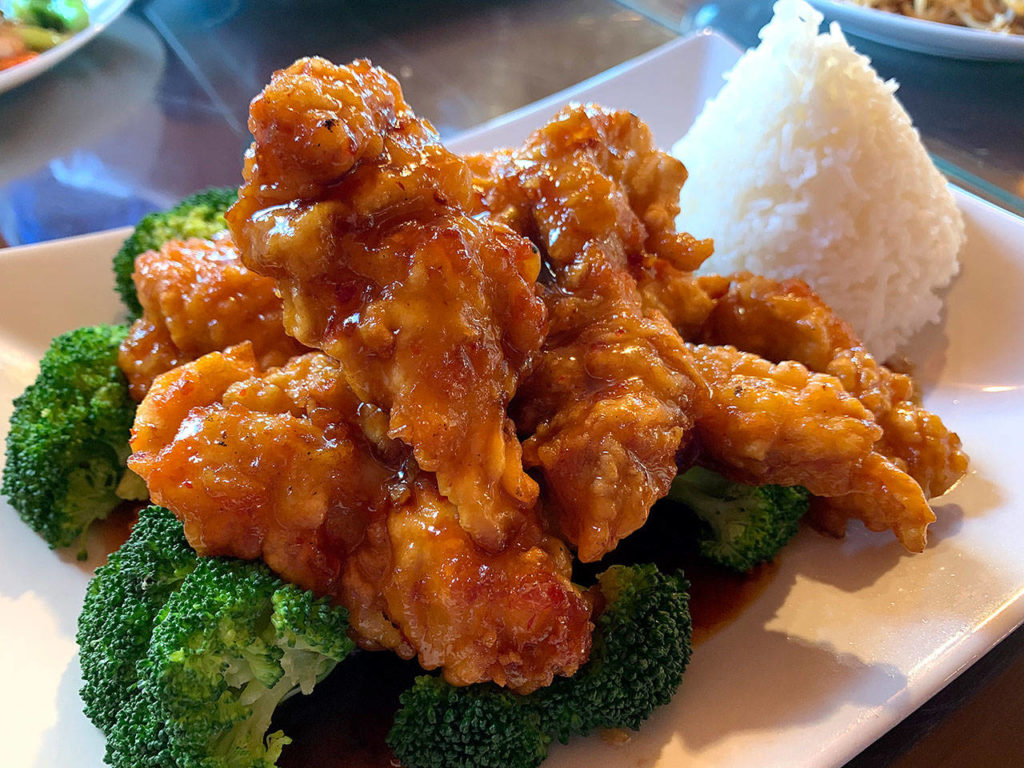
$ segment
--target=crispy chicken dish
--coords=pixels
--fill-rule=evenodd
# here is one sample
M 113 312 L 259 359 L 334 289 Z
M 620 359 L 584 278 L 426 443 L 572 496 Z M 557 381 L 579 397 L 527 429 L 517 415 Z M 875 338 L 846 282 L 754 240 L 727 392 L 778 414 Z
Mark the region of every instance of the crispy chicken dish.
M 963 477 L 968 463 L 957 436 L 923 407 L 913 379 L 875 360 L 849 327 L 806 284 L 743 274 L 698 278 L 693 273 L 712 252 L 712 242 L 674 230 L 686 168 L 656 147 L 650 131 L 635 115 L 591 105 L 567 106 L 518 147 L 464 157 L 447 150 L 430 123 L 412 112 L 393 76 L 363 60 L 344 66 L 308 57 L 277 73 L 252 103 L 248 125 L 253 135 L 238 201 L 227 214 L 230 236 L 173 242 L 138 258 L 134 277 L 143 312 L 123 342 L 119 361 L 139 402 L 128 465 L 146 482 L 151 498 L 183 520 L 188 541 L 198 553 L 262 560 L 279 576 L 347 608 L 355 641 L 366 649 L 389 649 L 460 686 L 489 681 L 525 694 L 575 673 L 589 659 L 600 598 L 573 582 L 573 562 L 598 562 L 640 527 L 679 474 L 698 464 L 739 484 L 805 487 L 815 526 L 838 537 L 852 518 L 874 531 L 891 531 L 908 551 L 921 552 L 934 515 L 928 503 Z

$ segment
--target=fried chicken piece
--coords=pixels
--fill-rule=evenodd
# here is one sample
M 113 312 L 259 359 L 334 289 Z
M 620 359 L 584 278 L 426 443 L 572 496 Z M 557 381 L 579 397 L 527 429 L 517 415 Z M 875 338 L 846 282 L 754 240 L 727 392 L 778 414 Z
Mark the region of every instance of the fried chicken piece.
M 281 365 L 292 356 L 301 354 L 307 349 L 286 334 L 283 326 L 281 300 L 274 294 L 274 281 L 247 270 L 230 238 L 224 237 L 213 241 L 197 239 L 166 242 L 160 250 L 143 253 L 136 258 L 133 278 L 144 315 L 134 323 L 120 349 L 119 364 L 129 380 L 131 394 L 138 401 L 142 400 L 156 376 L 181 364 L 247 340 L 252 342 L 261 367 Z
M 700 336 L 710 344 L 729 344 L 776 362 L 795 359 L 813 370 L 838 377 L 846 391 L 858 398 L 872 413 L 884 432 L 875 448 L 918 481 L 928 499 L 943 494 L 965 474 L 968 461 L 958 436 L 946 428 L 939 417 L 924 409 L 913 379 L 879 364 L 863 346 L 847 322 L 843 321 L 801 280 L 778 281 L 747 274 L 732 276 L 726 284 L 705 282 L 716 302 Z
M 709 277 L 696 278 L 692 273 L 682 271 L 663 259 L 650 258 L 634 270 L 645 309 L 661 311 L 685 341 L 697 340 L 715 306 L 715 302 L 708 290 L 714 286 Z
M 893 530 L 905 548 L 914 553 L 922 553 L 927 543 L 927 526 L 936 519 L 933 512 L 930 518 L 922 514 L 915 515 L 918 519 L 904 522 L 898 498 L 908 499 L 920 494 L 920 486 L 907 474 L 898 468 L 895 463 L 880 454 L 875 454 L 872 458 L 880 480 L 873 491 L 850 493 L 834 497 L 822 497 L 812 496 L 809 517 L 815 527 L 839 538 L 844 537 L 849 519 L 860 520 L 869 530 L 877 531 Z
M 491 555 L 478 548 L 460 526 L 456 507 L 440 496 L 432 479 L 422 475 L 415 483 L 409 501 L 387 518 L 393 566 L 383 588 L 389 615 L 418 650 L 419 662 L 427 669 L 443 666 L 446 679 L 456 686 L 490 680 L 524 694 L 551 683 L 554 674 L 571 675 L 590 654 L 591 605 L 571 583 L 571 559 L 560 540 L 530 531 L 499 554 Z
M 282 577 L 322 594 L 334 592 L 344 555 L 362 541 L 363 532 L 375 510 L 387 503 L 387 482 L 392 473 L 371 450 L 360 429 L 354 428 L 361 404 L 339 380 L 336 364 L 321 355 L 311 354 L 291 360 L 287 366 L 262 374 L 249 342 L 226 351 L 209 354 L 159 376 L 137 412 L 129 466 L 147 482 L 153 501 L 169 508 L 184 521 L 187 538 L 200 554 L 261 558 Z
M 835 512 L 859 518 L 872 530 L 891 529 L 907 549 L 918 553 L 925 547 L 927 527 L 935 518 L 919 485 L 892 460 L 875 448 L 883 433 L 872 414 L 832 376 L 812 372 L 792 360 L 776 364 L 730 346 L 692 346 L 694 361 L 711 390 L 711 404 L 697 423 L 703 460 L 736 481 L 752 484 L 802 485 L 818 497 L 841 497 Z
M 560 152 L 576 152 L 596 168 L 601 178 L 586 200 L 587 188 L 579 184 L 578 193 L 564 203 L 580 212 L 574 224 L 579 236 L 567 241 L 557 219 L 557 200 L 548 205 L 545 212 L 566 252 L 581 246 L 583 241 L 614 231 L 627 251 L 630 271 L 637 283 L 646 308 L 659 310 L 687 340 L 701 328 L 714 303 L 692 273 L 713 253 L 713 241 L 674 231 L 679 209 L 679 192 L 688 174 L 680 161 L 658 150 L 648 127 L 635 115 L 591 105 L 566 108 L 543 129 Z M 474 173 L 480 208 L 541 243 L 548 238 L 543 226 L 534 222 L 530 206 L 522 203 L 522 183 L 531 183 L 528 175 L 517 175 L 516 168 L 540 132 L 521 150 L 503 150 L 466 157 Z
M 683 272 L 692 272 L 711 254 L 711 242 L 675 232 L 675 218 L 679 211 L 679 192 L 687 176 L 683 164 L 656 148 L 649 128 L 635 115 L 590 104 L 567 106 L 529 137 L 522 148 L 466 157 L 473 172 L 479 208 L 546 245 L 548 255 L 555 264 L 567 265 L 588 241 L 614 240 L 631 267 L 653 257 L 664 260 Z
M 549 293 L 554 321 L 552 339 L 533 375 L 524 382 L 516 402 L 517 424 L 530 436 L 523 445 L 526 465 L 540 467 L 544 474 L 545 503 L 563 536 L 576 547 L 579 558 L 585 562 L 595 561 L 614 548 L 617 542 L 643 525 L 653 503 L 665 494 L 677 471 L 676 457 L 692 426 L 695 405 L 703 393 L 689 357 L 670 325 L 656 313 L 648 316 L 639 310 L 634 284 L 625 272 L 603 271 L 594 264 L 595 274 L 587 281 L 595 292 L 583 298 Z M 615 297 L 616 284 L 624 293 Z
M 493 681 L 523 694 L 549 684 L 555 675 L 572 675 L 589 656 L 592 626 L 589 598 L 571 584 L 571 558 L 559 539 L 541 534 L 538 526 L 525 527 L 503 552 L 492 555 L 476 545 L 459 524 L 457 509 L 440 495 L 432 475 L 420 472 L 412 484 L 410 494 L 386 515 L 375 518 L 366 531 L 366 539 L 345 561 L 338 596 L 349 612 L 363 648 L 390 648 L 406 659 L 415 656 L 426 670 L 441 667 L 447 680 L 456 685 Z
M 699 280 L 714 302 L 714 307 L 701 331 L 700 341 L 710 344 L 730 344 L 776 362 L 788 359 L 797 361 L 817 372 L 824 372 L 838 350 L 857 348 L 863 346 L 849 324 L 837 316 L 827 304 L 814 293 L 804 281 L 797 279 L 780 281 L 748 273 L 739 273 L 728 277 L 702 276 Z
M 425 668 L 443 667 L 448 680 L 458 684 L 492 681 L 525 692 L 549 683 L 555 674 L 572 674 L 587 658 L 590 646 L 590 604 L 570 580 L 570 561 L 556 540 L 544 535 L 535 514 L 502 553 L 492 555 L 476 545 L 459 524 L 456 508 L 440 496 L 433 474 L 419 472 L 406 445 L 387 436 L 388 418 L 379 408 L 360 402 L 348 387 L 337 363 L 319 352 L 295 358 L 282 368 L 261 372 L 249 343 L 190 362 L 158 377 L 138 412 L 129 465 L 146 480 L 154 501 L 168 507 L 184 521 L 187 539 L 201 554 L 261 558 L 285 579 L 321 594 L 331 595 L 349 609 L 351 625 L 363 648 L 390 648 L 408 659 L 417 654 Z
M 248 343 L 220 353 L 212 353 L 160 376 L 137 412 L 130 464 L 146 481 L 154 501 L 171 509 L 184 522 L 187 539 L 200 554 L 262 559 L 284 578 L 320 594 L 336 595 L 350 611 L 350 624 L 364 648 L 390 648 L 409 659 L 416 651 L 384 614 L 385 603 L 377 585 L 390 568 L 389 547 L 385 533 L 383 562 L 369 562 L 371 534 L 382 529 L 394 497 L 401 494 L 400 468 L 408 457 L 408 448 L 386 437 L 387 417 L 378 409 L 361 403 L 346 386 L 335 361 L 317 352 L 293 359 L 285 367 L 262 373 Z M 357 593 L 350 588 L 362 568 L 376 569 L 370 588 Z
M 895 372 L 880 364 L 863 348 L 838 350 L 825 371 L 834 376 L 872 412 L 883 429 L 883 438 L 875 448 L 890 458 L 917 481 L 928 498 L 939 496 L 949 490 L 967 472 L 968 460 L 958 435 L 947 428 L 938 416 L 921 406 L 920 394 L 914 381 L 909 375 Z
M 359 397 L 389 411 L 391 435 L 411 445 L 420 468 L 436 473 L 440 491 L 456 505 L 460 522 L 477 543 L 496 553 L 505 547 L 537 500 L 538 487 L 522 468 L 521 448 L 506 410 L 522 376 L 528 371 L 546 333 L 546 310 L 534 287 L 541 262 L 529 242 L 502 225 L 468 215 L 472 200 L 471 176 L 465 162 L 442 146 L 431 124 L 414 116 L 393 77 L 361 60 L 343 68 L 313 57 L 278 72 L 251 105 L 249 124 L 255 138 L 246 160 L 240 198 L 227 217 L 249 267 L 276 280 L 285 303 L 285 325 L 295 337 L 341 361 L 345 377 Z
M 691 268 L 704 256 L 695 256 L 695 240 L 673 232 L 679 188 L 686 174 L 682 165 L 655 149 L 649 130 L 635 116 L 591 106 L 568 107 L 530 137 L 522 148 L 470 159 L 482 208 L 534 239 L 544 252 L 552 283 L 544 293 L 551 319 L 550 332 L 534 374 L 522 384 L 514 406 L 517 427 L 530 436 L 524 445 L 524 462 L 543 471 L 546 510 L 583 561 L 596 561 L 645 522 L 651 505 L 666 492 L 677 470 L 676 457 L 689 432 L 704 392 L 680 337 L 658 311 L 646 311 L 633 272 L 656 258 L 678 269 Z

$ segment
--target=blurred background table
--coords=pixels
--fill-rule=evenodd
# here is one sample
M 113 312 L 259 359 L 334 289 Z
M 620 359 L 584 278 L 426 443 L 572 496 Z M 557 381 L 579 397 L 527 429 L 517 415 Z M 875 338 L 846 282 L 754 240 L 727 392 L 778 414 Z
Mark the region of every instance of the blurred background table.
M 80 52 L 36 80 L 0 96 L 0 244 L 31 243 L 125 225 L 202 187 L 238 184 L 241 153 L 250 141 L 245 123 L 248 102 L 275 69 L 313 52 L 341 61 L 364 55 L 400 76 L 410 102 L 447 136 L 557 91 L 688 32 L 710 25 L 747 47 L 770 16 L 770 1 L 725 0 L 715 3 L 651 0 L 616 3 L 606 0 L 415 0 L 347 2 L 340 0 L 191 0 L 142 0 Z M 958 185 L 1024 216 L 1024 64 L 952 62 L 852 39 L 883 75 L 901 82 L 900 95 L 941 169 Z M 910 717 L 848 764 L 848 768 L 875 767 L 1009 766 L 1024 764 L 1024 630 L 1018 630 Z

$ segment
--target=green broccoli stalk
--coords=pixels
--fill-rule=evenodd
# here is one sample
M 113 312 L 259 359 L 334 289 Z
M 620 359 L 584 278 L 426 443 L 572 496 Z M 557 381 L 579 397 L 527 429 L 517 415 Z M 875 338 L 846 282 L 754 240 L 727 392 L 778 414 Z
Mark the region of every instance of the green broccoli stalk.
M 772 560 L 788 540 L 797 532 L 800 518 L 808 511 L 810 494 L 804 488 L 772 485 L 751 486 L 733 482 L 710 470 L 700 467 L 694 467 L 674 480 L 668 497 L 684 504 L 692 510 L 703 523 L 698 543 L 700 553 L 713 562 L 741 572 L 747 572 L 759 564 Z
M 533 768 L 543 761 L 552 738 L 564 741 L 599 728 L 636 728 L 659 706 L 668 702 L 678 688 L 691 655 L 691 624 L 688 606 L 688 584 L 681 574 L 663 575 L 653 565 L 613 566 L 599 577 L 599 587 L 605 606 L 595 621 L 594 643 L 590 659 L 572 678 L 557 678 L 551 686 L 521 697 L 491 684 L 454 688 L 438 677 L 420 677 L 405 695 L 387 741 L 405 768 L 434 768 L 440 765 L 463 768 Z
M 134 490 L 125 480 L 130 434 L 136 407 L 129 394 L 127 382 L 117 365 L 118 346 L 126 333 L 125 326 L 103 325 L 78 329 L 55 338 L 42 360 L 39 376 L 15 402 L 6 443 L 6 462 L 0 489 L 23 520 L 53 547 L 69 546 L 79 540 L 92 522 L 106 517 L 123 499 L 118 491 Z
M 196 565 L 196 555 L 185 539 L 181 523 L 169 510 L 154 506 L 143 510 L 129 538 L 96 573 L 87 590 L 85 601 L 79 617 L 77 638 L 84 684 L 81 693 L 87 715 L 103 732 L 109 732 L 121 716 L 122 710 L 133 696 L 137 683 L 136 663 L 147 654 L 155 619 L 173 591 L 177 589 Z
M 198 564 L 164 605 L 157 618 L 146 655 L 138 664 L 139 681 L 136 695 L 109 734 L 107 760 L 113 766 L 204 766 L 208 768 L 268 768 L 275 765 L 288 739 L 281 731 L 267 735 L 274 709 L 293 692 L 309 690 L 355 647 L 347 635 L 347 612 L 277 579 L 260 563 L 200 557 Z
M 158 250 L 166 241 L 193 237 L 210 238 L 227 228 L 224 216 L 227 210 L 237 199 L 237 190 L 233 188 L 212 188 L 188 197 L 169 210 L 150 214 L 142 219 L 114 257 L 113 266 L 115 277 L 115 287 L 128 311 L 130 319 L 134 320 L 142 314 L 132 277 L 136 257 L 147 250 Z

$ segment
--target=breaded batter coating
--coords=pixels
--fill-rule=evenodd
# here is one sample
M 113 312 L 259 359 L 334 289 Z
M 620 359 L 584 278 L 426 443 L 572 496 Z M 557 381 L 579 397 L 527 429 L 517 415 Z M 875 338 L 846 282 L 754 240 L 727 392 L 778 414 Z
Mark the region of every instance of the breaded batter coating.
M 292 356 L 301 354 L 307 349 L 287 335 L 282 322 L 282 303 L 274 292 L 274 282 L 245 268 L 230 238 L 222 237 L 213 241 L 197 239 L 167 242 L 157 251 L 146 252 L 136 257 L 133 278 L 143 311 L 142 317 L 134 323 L 121 347 L 119 365 L 128 378 L 132 396 L 140 402 L 156 376 L 183 363 L 249 340 L 262 367 L 281 365 Z
M 927 527 L 935 518 L 919 485 L 890 459 L 875 449 L 882 432 L 871 413 L 832 376 L 811 372 L 799 363 L 788 361 L 775 365 L 755 355 L 726 346 L 692 346 L 695 363 L 711 389 L 711 405 L 697 423 L 703 460 L 736 481 L 752 484 L 802 485 L 816 496 L 831 497 L 859 494 L 847 508 L 873 530 L 891 529 L 908 550 L 923 551 Z
M 802 280 L 777 281 L 743 273 L 711 289 L 716 303 L 700 336 L 710 344 L 731 344 L 774 361 L 797 360 L 812 370 L 833 375 L 871 411 L 884 433 L 875 448 L 918 481 L 928 499 L 943 494 L 965 474 L 968 461 L 957 435 L 946 428 L 939 417 L 924 409 L 912 378 L 879 364 L 856 337 L 851 327 L 831 310 Z
M 776 362 L 794 360 L 817 372 L 824 372 L 837 350 L 861 346 L 850 325 L 836 315 L 810 288 L 804 281 L 796 279 L 781 281 L 748 273 L 725 276 L 702 276 L 699 280 L 715 304 L 700 334 L 698 341 L 709 344 L 728 344 Z
M 697 340 L 715 306 L 715 302 L 709 293 L 709 286 L 714 287 L 713 278 L 696 278 L 692 273 L 682 271 L 663 259 L 649 258 L 634 270 L 645 309 L 661 311 L 685 341 Z M 710 244 L 710 240 L 699 242 Z
M 440 496 L 433 475 L 419 471 L 406 445 L 387 436 L 387 417 L 380 409 L 360 402 L 347 385 L 337 363 L 321 353 L 311 353 L 264 373 L 259 368 L 249 343 L 185 364 L 159 377 L 138 410 L 130 466 L 146 480 L 154 502 L 167 506 L 184 521 L 187 539 L 201 554 L 261 558 L 285 579 L 321 594 L 330 594 L 349 609 L 351 626 L 364 648 L 389 648 L 406 657 L 418 656 L 425 669 L 442 667 L 447 678 L 456 685 L 492 681 L 525 692 L 549 683 L 555 674 L 571 674 L 589 656 L 591 605 L 570 580 L 570 562 L 561 543 L 544 535 L 535 515 L 501 554 L 491 554 L 476 545 L 459 524 L 455 507 Z
M 456 685 L 491 680 L 524 694 L 550 683 L 554 674 L 571 675 L 590 654 L 591 606 L 571 582 L 571 559 L 560 540 L 528 531 L 500 554 L 488 555 L 475 545 L 459 524 L 455 508 L 439 494 L 431 477 L 419 476 L 407 503 L 387 517 L 393 567 L 383 589 L 389 616 L 418 650 L 419 663 L 428 669 L 443 666 L 446 679 Z
M 516 229 L 549 245 L 548 254 L 558 264 L 568 264 L 588 241 L 614 240 L 631 267 L 639 267 L 647 259 L 660 259 L 689 274 L 711 254 L 711 242 L 675 231 L 675 218 L 679 211 L 679 193 L 687 174 L 681 162 L 656 148 L 650 129 L 633 113 L 577 104 L 566 107 L 527 139 L 521 148 L 468 157 L 481 209 Z
M 883 429 L 883 437 L 875 449 L 890 458 L 920 484 L 927 498 L 933 498 L 946 492 L 967 472 L 968 460 L 958 435 L 947 428 L 939 417 L 923 407 L 916 384 L 910 376 L 895 372 L 880 364 L 863 348 L 838 350 L 826 369 L 827 373 L 837 377 L 848 391 L 856 396 L 872 412 Z
M 345 553 L 359 544 L 375 510 L 388 502 L 388 482 L 392 472 L 380 460 L 357 427 L 361 403 L 339 379 L 336 365 L 321 355 L 311 354 L 294 359 L 284 368 L 262 374 L 249 343 L 222 352 L 210 354 L 158 377 L 137 413 L 129 465 L 147 482 L 153 501 L 169 508 L 184 521 L 186 536 L 200 554 L 261 558 L 283 577 L 321 594 L 334 593 Z
M 703 388 L 677 335 L 661 315 L 646 316 L 629 302 L 611 299 L 604 305 L 552 293 L 553 315 L 563 320 L 562 311 L 570 312 L 565 324 L 555 322 L 556 338 L 540 361 L 534 374 L 523 383 L 516 403 L 517 425 L 530 436 L 523 445 L 526 465 L 540 467 L 544 474 L 544 501 L 562 536 L 576 547 L 581 561 L 594 562 L 616 547 L 617 542 L 643 525 L 654 502 L 665 494 L 677 472 L 677 455 L 689 436 L 697 403 L 704 398 Z M 579 309 L 578 324 L 568 322 L 574 309 Z
M 645 311 L 634 273 L 656 258 L 678 269 L 692 269 L 703 257 L 692 238 L 674 232 L 678 193 L 685 176 L 684 166 L 655 148 L 649 130 L 635 116 L 589 105 L 565 108 L 518 149 L 471 158 L 482 207 L 538 243 L 552 278 L 544 294 L 551 318 L 551 329 L 534 374 L 522 385 L 514 407 L 518 430 L 530 436 L 524 444 L 524 461 L 543 470 L 546 510 L 583 561 L 597 560 L 645 522 L 651 505 L 666 493 L 677 470 L 676 457 L 687 436 L 704 393 L 681 339 L 659 311 Z
M 527 521 L 539 489 L 522 467 L 521 448 L 506 410 L 520 380 L 530 368 L 547 330 L 545 306 L 534 288 L 541 261 L 529 242 L 499 223 L 471 218 L 472 180 L 465 162 L 442 146 L 431 124 L 413 115 L 393 77 L 361 60 L 343 68 L 313 57 L 278 72 L 251 105 L 249 124 L 255 138 L 246 160 L 239 201 L 227 218 L 248 266 L 276 280 L 285 304 L 285 324 L 291 335 L 339 360 L 348 383 L 360 398 L 388 411 L 391 435 L 411 445 L 420 468 L 436 473 L 440 491 L 456 505 L 460 523 L 478 543 L 493 552 L 501 551 Z
M 703 285 L 691 274 L 713 253 L 713 241 L 674 230 L 679 209 L 679 193 L 688 175 L 682 163 L 657 148 L 650 130 L 635 114 L 605 109 L 595 105 L 567 107 L 521 148 L 467 156 L 467 160 L 474 172 L 481 209 L 542 244 L 546 241 L 545 228 L 534 223 L 530 205 L 523 205 L 521 184 L 534 184 L 531 173 L 516 173 L 531 153 L 557 163 L 557 154 L 574 154 L 594 168 L 571 175 L 574 192 L 540 206 L 565 250 L 580 246 L 585 239 L 614 234 L 628 255 L 629 269 L 643 297 L 645 308 L 659 310 L 688 341 L 703 325 L 714 304 Z M 559 207 L 571 207 L 577 236 L 565 231 L 558 220 Z M 540 139 L 552 144 L 541 149 Z M 542 155 L 553 148 L 556 156 Z M 584 189 L 593 191 L 588 200 Z
M 441 667 L 446 679 L 456 685 L 493 681 L 523 694 L 549 684 L 555 675 L 572 675 L 589 656 L 592 628 L 588 598 L 571 584 L 571 561 L 564 545 L 557 538 L 543 534 L 537 525 L 522 528 L 518 537 L 501 553 L 491 554 L 476 545 L 459 524 L 456 508 L 441 496 L 432 475 L 417 472 L 414 464 L 406 475 L 414 479 L 388 512 L 373 519 L 361 544 L 345 559 L 337 599 L 347 607 L 361 646 L 369 649 L 388 648 L 405 658 L 417 657 L 426 670 Z

